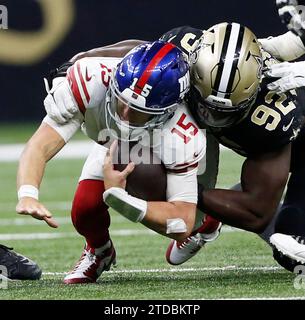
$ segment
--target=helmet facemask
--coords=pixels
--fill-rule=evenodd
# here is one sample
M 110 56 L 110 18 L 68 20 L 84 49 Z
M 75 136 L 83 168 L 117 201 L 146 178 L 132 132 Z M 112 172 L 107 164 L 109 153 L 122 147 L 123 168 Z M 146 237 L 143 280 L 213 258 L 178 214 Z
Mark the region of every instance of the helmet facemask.
M 243 120 L 248 114 L 253 104 L 255 103 L 259 90 L 254 93 L 249 99 L 242 102 L 237 106 L 232 106 L 231 101 L 229 100 L 225 102 L 223 101 L 226 99 L 222 99 L 223 104 L 214 96 L 210 96 L 204 100 L 196 88 L 193 91 L 196 97 L 197 106 L 196 107 L 196 113 L 202 123 L 204 123 L 206 126 L 218 128 L 225 128 L 233 126 L 237 124 Z M 226 102 L 226 107 L 223 106 Z M 216 102 L 214 98 L 216 98 Z
M 118 88 L 115 78 L 113 77 L 110 82 L 110 84 L 106 94 L 106 123 L 107 129 L 111 130 L 112 134 L 118 139 L 124 141 L 138 141 L 144 137 L 144 136 L 151 135 L 154 129 L 161 129 L 165 123 L 174 113 L 178 106 L 178 102 L 162 109 L 156 107 L 144 108 L 141 104 L 145 98 L 139 95 L 136 95 L 131 89 L 125 89 L 121 94 Z M 114 70 L 114 75 L 116 71 Z

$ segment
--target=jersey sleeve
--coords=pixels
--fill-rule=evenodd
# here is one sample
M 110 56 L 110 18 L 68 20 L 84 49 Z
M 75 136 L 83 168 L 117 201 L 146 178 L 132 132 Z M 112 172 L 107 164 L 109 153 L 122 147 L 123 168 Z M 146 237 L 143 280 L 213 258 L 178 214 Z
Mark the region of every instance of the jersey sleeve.
M 83 115 L 88 108 L 93 108 L 99 105 L 102 101 L 105 96 L 106 91 L 110 80 L 111 70 L 104 65 L 99 58 L 83 58 L 74 63 L 74 65 L 69 68 L 67 73 L 67 77 L 72 94 L 76 104 Z

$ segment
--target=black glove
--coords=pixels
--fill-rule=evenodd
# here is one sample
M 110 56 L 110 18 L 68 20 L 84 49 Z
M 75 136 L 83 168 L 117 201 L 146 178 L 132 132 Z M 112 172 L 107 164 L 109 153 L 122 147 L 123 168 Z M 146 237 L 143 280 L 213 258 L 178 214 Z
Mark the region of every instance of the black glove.
M 63 64 L 56 68 L 51 70 L 47 76 L 45 78 L 47 82 L 46 86 L 48 85 L 47 91 L 50 91 L 52 88 L 53 84 L 53 80 L 58 77 L 66 77 L 67 71 L 69 67 L 73 65 L 73 63 L 69 61 L 64 63 Z

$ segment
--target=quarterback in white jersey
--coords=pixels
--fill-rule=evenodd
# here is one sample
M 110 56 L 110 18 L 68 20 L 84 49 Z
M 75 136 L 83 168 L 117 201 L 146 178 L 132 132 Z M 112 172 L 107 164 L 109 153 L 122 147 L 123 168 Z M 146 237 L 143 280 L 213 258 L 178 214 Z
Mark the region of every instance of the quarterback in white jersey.
M 106 148 L 97 144 L 86 161 L 72 207 L 72 220 L 76 230 L 86 238 L 86 245 L 81 258 L 76 267 L 65 279 L 65 283 L 75 283 L 94 282 L 104 270 L 108 270 L 115 261 L 115 251 L 108 231 L 110 220 L 106 203 L 134 222 L 140 222 L 159 233 L 178 240 L 184 239 L 190 235 L 194 225 L 197 200 L 197 173 L 200 160 L 204 159 L 206 140 L 203 132 L 198 129 L 182 101 L 189 86 L 189 74 L 188 65 L 179 49 L 172 45 L 159 42 L 139 46 L 119 63 L 118 59 L 103 59 L 89 58 L 80 60 L 69 69 L 66 79 L 53 89 L 47 97 L 58 103 L 69 104 L 78 109 L 73 118 L 64 124 L 57 123 L 47 115 L 40 127 L 27 144 L 20 161 L 18 176 L 18 194 L 19 202 L 16 209 L 18 213 L 27 214 L 45 221 L 52 227 L 58 227 L 49 210 L 38 202 L 38 190 L 46 163 L 50 159 L 63 147 L 81 126 L 88 136 L 98 143 L 104 144 L 109 136 L 109 130 L 114 128 L 127 138 L 135 138 L 143 129 L 152 128 L 157 129 L 157 137 L 152 146 L 154 153 L 161 159 L 167 170 L 167 202 L 148 202 L 132 197 L 124 190 L 127 176 L 133 169 L 133 165 L 129 163 L 123 172 L 114 171 L 112 166 L 103 166 L 104 159 L 110 156 Z M 128 129 L 124 117 L 127 113 L 129 123 L 141 122 L 139 126 Z M 121 90 L 122 96 L 111 96 L 112 91 L 107 88 L 112 85 L 116 87 L 117 91 Z M 132 70 L 132 75 L 126 85 L 128 73 L 136 61 L 144 71 L 138 66 Z M 167 81 L 160 84 L 160 72 Z M 120 63 L 114 77 L 111 71 Z M 127 204 L 124 211 L 120 210 L 121 203 Z M 148 97 L 152 99 L 150 106 Z M 110 121 L 115 127 L 109 126 Z M 140 76 L 135 75 L 140 71 Z

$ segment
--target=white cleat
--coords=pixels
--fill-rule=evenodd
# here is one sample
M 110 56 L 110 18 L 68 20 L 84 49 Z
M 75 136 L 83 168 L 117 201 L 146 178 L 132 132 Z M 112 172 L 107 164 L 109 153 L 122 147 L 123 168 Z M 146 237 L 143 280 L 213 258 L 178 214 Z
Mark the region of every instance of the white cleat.
M 286 256 L 296 261 L 296 262 L 304 264 L 305 262 L 305 237 L 287 235 L 279 233 L 274 233 L 270 238 L 270 243 L 279 251 Z
M 175 241 L 177 240 L 172 240 L 166 252 L 166 259 L 169 264 L 174 265 L 178 265 L 182 264 L 196 255 L 201 248 L 208 242 L 211 242 L 215 240 L 219 237 L 222 224 L 220 221 L 219 223 L 214 231 L 210 233 L 198 233 L 192 236 L 188 237 L 185 241 L 181 242 Z
M 113 263 L 115 266 L 116 253 L 111 240 L 109 240 L 103 247 L 96 249 L 90 248 L 87 244 L 84 249 L 81 257 L 78 262 L 74 268 L 64 279 L 64 284 L 73 284 L 94 283 L 102 273 L 104 271 L 108 271 Z

